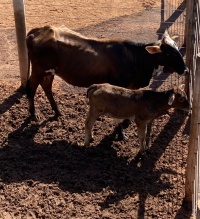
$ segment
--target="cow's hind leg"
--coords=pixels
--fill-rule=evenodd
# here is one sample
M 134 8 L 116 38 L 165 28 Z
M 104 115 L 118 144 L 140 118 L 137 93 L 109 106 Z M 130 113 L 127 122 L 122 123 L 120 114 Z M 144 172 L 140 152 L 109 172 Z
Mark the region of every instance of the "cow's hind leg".
M 52 89 L 52 85 L 54 77 L 53 75 L 48 75 L 50 76 L 45 76 L 40 84 L 41 84 L 42 87 L 51 105 L 52 109 L 55 113 L 55 117 L 53 118 L 56 118 L 60 116 L 61 114 L 55 101 L 53 96 Z
M 35 112 L 34 97 L 38 86 L 40 82 L 41 78 L 37 77 L 35 77 L 34 78 L 33 73 L 28 80 L 27 83 L 26 88 L 26 92 L 29 105 L 29 112 L 32 118 L 36 118 Z

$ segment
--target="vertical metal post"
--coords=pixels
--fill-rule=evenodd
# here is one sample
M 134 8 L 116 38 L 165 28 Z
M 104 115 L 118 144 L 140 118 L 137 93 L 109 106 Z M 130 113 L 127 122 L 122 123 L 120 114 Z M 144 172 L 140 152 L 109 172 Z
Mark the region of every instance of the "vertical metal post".
M 27 56 L 26 39 L 26 28 L 25 15 L 24 0 L 13 0 L 13 4 L 15 21 L 16 33 L 18 49 L 19 64 L 21 81 L 21 86 L 25 88 L 26 84 L 29 74 L 28 76 L 28 60 Z

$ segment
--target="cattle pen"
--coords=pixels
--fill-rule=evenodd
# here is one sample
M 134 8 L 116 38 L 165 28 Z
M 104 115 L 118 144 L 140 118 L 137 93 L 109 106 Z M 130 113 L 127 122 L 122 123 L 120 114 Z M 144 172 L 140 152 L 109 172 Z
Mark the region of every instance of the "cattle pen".
M 1 99 L 0 106 L 1 121 L 0 134 L 0 218 L 105 218 L 147 219 L 156 218 L 183 219 L 200 218 L 199 206 L 200 174 L 199 162 L 200 156 L 199 123 L 200 96 L 199 85 L 200 63 L 199 46 L 200 0 L 176 0 L 123 0 L 76 1 L 70 0 L 66 2 L 58 0 L 53 1 L 13 0 L 3 0 L 0 4 L 1 19 L 0 24 L 0 43 L 1 47 L 0 62 Z M 27 105 L 26 98 L 18 89 L 20 85 L 25 86 L 27 78 L 27 58 L 25 40 L 26 32 L 35 27 L 40 27 L 46 25 L 65 26 L 84 35 L 101 38 L 123 38 L 139 42 L 153 42 L 160 39 L 166 27 L 171 35 L 177 35 L 181 38 L 178 43 L 182 54 L 190 71 L 189 76 L 180 77 L 176 74 L 171 75 L 160 72 L 153 77 L 147 89 L 166 90 L 176 85 L 184 83 L 192 105 L 192 115 L 174 109 L 153 122 L 149 128 L 148 138 L 151 151 L 145 161 L 137 160 L 138 145 L 135 124 L 127 130 L 131 140 L 120 142 L 113 142 L 111 132 L 113 128 L 110 118 L 103 118 L 98 121 L 95 133 L 100 136 L 91 147 L 85 148 L 78 146 L 83 140 L 84 130 L 83 126 L 86 113 L 87 103 L 84 88 L 75 88 L 56 78 L 54 86 L 56 98 L 60 105 L 63 113 L 63 119 L 51 122 L 44 119 L 51 114 L 41 91 L 37 96 L 39 100 L 38 107 L 42 112 L 43 118 L 40 123 L 28 121 Z M 109 136 L 102 140 L 104 134 Z

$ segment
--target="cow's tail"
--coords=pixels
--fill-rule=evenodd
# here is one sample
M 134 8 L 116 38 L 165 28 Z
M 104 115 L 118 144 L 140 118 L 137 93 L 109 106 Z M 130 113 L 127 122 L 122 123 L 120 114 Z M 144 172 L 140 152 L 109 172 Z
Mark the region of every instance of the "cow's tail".
M 26 39 L 26 43 L 28 54 L 28 68 L 27 77 L 29 77 L 30 73 L 30 60 L 31 54 L 33 51 L 33 40 L 35 36 L 40 29 L 41 28 L 35 28 L 31 30 L 30 30 L 27 35 Z
M 30 59 L 32 48 L 33 41 L 34 35 L 32 34 L 28 34 L 26 40 L 27 49 L 28 63 L 27 76 L 26 89 L 25 87 L 27 96 L 28 98 L 30 95 L 30 91 L 31 93 L 30 88 L 29 78 L 30 74 L 30 64 L 31 60 Z
M 87 90 L 87 98 L 89 98 L 89 96 L 95 92 L 98 88 L 98 85 L 96 84 L 94 84 L 90 86 Z

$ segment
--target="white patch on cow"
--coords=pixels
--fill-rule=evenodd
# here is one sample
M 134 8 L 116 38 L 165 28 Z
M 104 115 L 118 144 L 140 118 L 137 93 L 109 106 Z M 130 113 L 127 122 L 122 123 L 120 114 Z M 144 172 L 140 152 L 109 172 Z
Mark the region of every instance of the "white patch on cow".
M 153 77 L 158 76 L 163 72 L 163 70 L 164 66 L 159 65 L 157 69 L 154 69 L 153 73 Z
M 170 45 L 178 50 L 178 46 L 177 43 L 168 36 L 165 36 L 165 40 L 164 38 L 166 44 Z
M 51 69 L 44 71 L 47 73 L 52 73 L 50 74 L 55 75 L 55 69 Z

